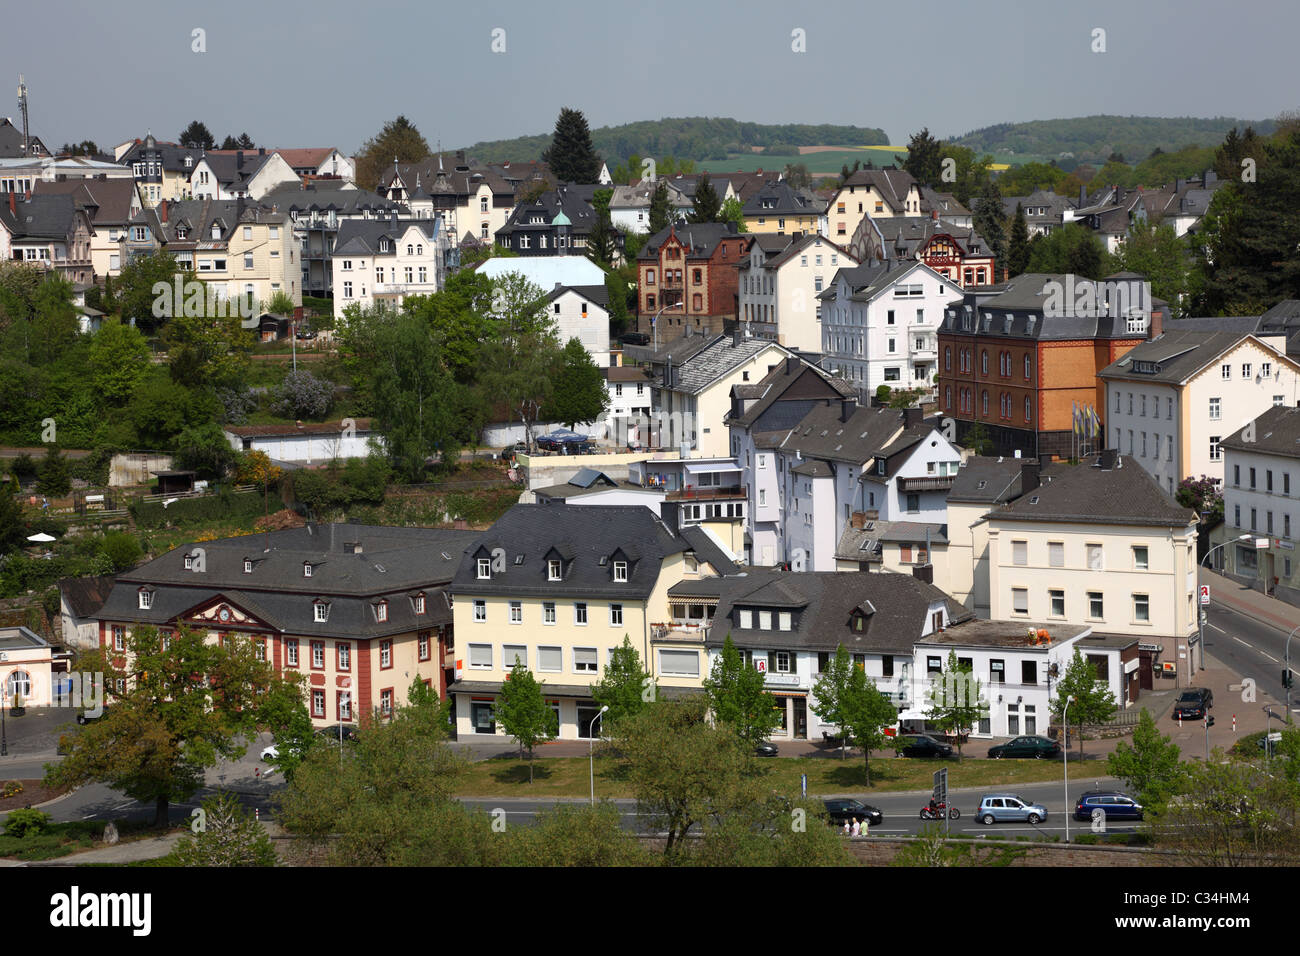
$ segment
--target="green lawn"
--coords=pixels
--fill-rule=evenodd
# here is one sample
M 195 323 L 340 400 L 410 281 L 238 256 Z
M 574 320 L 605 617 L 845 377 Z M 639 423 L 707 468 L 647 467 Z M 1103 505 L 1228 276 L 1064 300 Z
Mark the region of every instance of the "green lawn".
M 971 759 L 945 762 L 898 759 L 890 757 L 873 758 L 871 766 L 872 786 L 867 787 L 863 758 L 851 756 L 844 760 L 826 757 L 755 759 L 755 767 L 770 779 L 773 790 L 793 794 L 799 791 L 801 774 L 807 774 L 809 794 L 864 793 L 931 789 L 934 771 L 945 765 L 949 770 L 949 787 L 1003 787 L 1060 780 L 1062 773 L 1059 761 Z M 457 796 L 548 797 L 582 797 L 590 794 L 588 758 L 537 758 L 534 762 L 534 783 L 529 783 L 528 761 L 512 757 L 476 761 L 454 789 Z M 595 757 L 596 792 L 600 797 L 631 797 L 626 764 L 614 756 Z

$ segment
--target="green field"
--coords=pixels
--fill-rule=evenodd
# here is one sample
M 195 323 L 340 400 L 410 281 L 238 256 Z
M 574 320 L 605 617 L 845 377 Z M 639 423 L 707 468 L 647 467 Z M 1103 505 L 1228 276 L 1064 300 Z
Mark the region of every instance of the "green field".
M 872 162 L 878 167 L 897 164 L 895 157 L 907 158 L 907 148 L 899 146 L 865 146 L 840 148 L 798 155 L 766 155 L 762 153 L 735 153 L 725 160 L 701 161 L 696 163 L 697 169 L 718 173 L 734 171 L 781 170 L 788 164 L 803 163 L 814 177 L 839 175 L 844 165 L 852 166 L 855 159 L 863 163 Z M 994 169 L 1033 162 L 1046 161 L 1042 157 L 1026 154 L 994 154 Z

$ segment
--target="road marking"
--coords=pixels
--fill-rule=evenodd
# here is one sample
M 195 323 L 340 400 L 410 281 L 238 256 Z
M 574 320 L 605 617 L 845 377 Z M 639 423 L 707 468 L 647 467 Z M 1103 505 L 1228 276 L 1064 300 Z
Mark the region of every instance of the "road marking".
M 1265 652 L 1260 651 L 1260 653 L 1271 661 L 1275 663 L 1280 663 L 1279 659 L 1276 658 L 1270 655 Z
M 1243 644 L 1245 646 L 1250 647 L 1253 649 L 1252 645 L 1238 637 L 1234 636 L 1233 639 L 1239 643 Z
M 1222 634 L 1226 634 L 1227 632 L 1212 623 L 1207 622 L 1207 626 L 1218 632 Z

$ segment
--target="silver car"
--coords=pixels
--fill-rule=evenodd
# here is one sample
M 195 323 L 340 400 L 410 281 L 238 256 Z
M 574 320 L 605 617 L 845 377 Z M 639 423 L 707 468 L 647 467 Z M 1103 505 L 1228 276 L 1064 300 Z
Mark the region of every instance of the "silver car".
M 977 820 L 987 826 L 997 822 L 1026 822 L 1035 825 L 1046 820 L 1048 815 L 1044 806 L 1026 801 L 1016 794 L 998 793 L 983 796 L 976 814 Z

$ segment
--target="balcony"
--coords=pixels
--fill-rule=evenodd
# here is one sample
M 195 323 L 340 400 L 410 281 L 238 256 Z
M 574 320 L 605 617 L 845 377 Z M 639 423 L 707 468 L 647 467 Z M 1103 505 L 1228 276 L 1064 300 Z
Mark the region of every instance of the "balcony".
M 746 492 L 743 486 L 736 485 L 721 487 L 690 487 L 668 492 L 666 499 L 670 501 L 698 501 L 715 500 L 746 497 Z
M 373 287 L 374 296 L 389 295 L 420 294 L 430 294 L 437 291 L 437 284 L 431 280 L 426 282 L 396 283 L 376 283 Z
M 673 622 L 669 623 L 652 623 L 650 628 L 652 641 L 683 641 L 703 643 L 708 639 L 711 628 L 711 620 L 700 623 Z
M 937 491 L 941 490 L 946 491 L 951 489 L 956 476 L 952 475 L 916 477 L 909 478 L 903 477 L 898 478 L 898 491 L 903 492 Z

